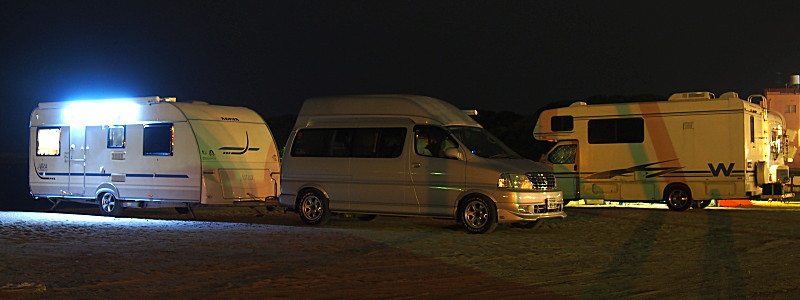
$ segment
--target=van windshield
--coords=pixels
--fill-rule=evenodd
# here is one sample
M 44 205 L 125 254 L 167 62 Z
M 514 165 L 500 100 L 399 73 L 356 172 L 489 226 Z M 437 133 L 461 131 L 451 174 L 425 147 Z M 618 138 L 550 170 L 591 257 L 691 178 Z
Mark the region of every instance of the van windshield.
M 523 158 L 512 150 L 501 141 L 483 128 L 478 127 L 456 126 L 447 127 L 464 145 L 467 148 L 475 155 L 486 158 L 507 158 L 518 159 Z

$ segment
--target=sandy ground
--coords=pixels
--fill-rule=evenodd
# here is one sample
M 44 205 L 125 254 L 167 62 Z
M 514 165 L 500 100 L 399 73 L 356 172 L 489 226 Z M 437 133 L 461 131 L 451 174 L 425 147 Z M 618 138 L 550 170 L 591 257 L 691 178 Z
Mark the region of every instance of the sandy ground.
M 452 221 L 423 218 L 380 217 L 368 222 L 347 218 L 335 218 L 325 227 L 304 227 L 295 213 L 270 212 L 260 218 L 247 208 L 200 208 L 194 221 L 169 209 L 128 210 L 126 219 L 94 216 L 95 208 L 75 208 L 51 212 L 0 212 L 0 299 L 108 298 L 184 298 L 209 299 L 274 298 L 486 298 L 641 298 L 797 299 L 800 295 L 800 210 L 791 206 L 764 208 L 714 208 L 676 212 L 655 208 L 568 206 L 568 219 L 550 221 L 536 229 L 501 228 L 489 235 L 468 235 Z

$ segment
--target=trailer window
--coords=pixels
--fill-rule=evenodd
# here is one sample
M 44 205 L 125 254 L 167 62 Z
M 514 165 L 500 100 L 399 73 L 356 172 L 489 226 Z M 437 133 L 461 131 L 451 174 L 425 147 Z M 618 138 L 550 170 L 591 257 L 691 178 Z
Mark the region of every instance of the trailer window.
M 174 131 L 173 124 L 168 123 L 166 124 L 150 124 L 144 125 L 143 140 L 143 154 L 151 156 L 173 156 L 174 138 Z
M 36 156 L 60 156 L 60 148 L 61 128 L 59 127 L 57 128 L 38 128 L 37 131 L 36 143 L 37 149 Z
M 573 122 L 573 116 L 552 116 L 551 119 L 551 131 L 572 131 L 574 127 Z
M 107 148 L 125 148 L 126 142 L 125 140 L 126 136 L 126 127 L 123 125 L 111 125 L 108 129 Z
M 628 143 L 640 143 L 644 141 L 644 122 L 642 118 L 626 118 L 624 119 L 606 119 L 590 120 L 588 123 L 588 140 L 590 144 Z

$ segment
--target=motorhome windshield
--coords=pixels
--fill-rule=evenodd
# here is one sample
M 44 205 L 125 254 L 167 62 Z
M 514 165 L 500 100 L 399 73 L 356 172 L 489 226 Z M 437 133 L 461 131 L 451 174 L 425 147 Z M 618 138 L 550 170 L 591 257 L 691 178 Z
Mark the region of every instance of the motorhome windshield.
M 518 159 L 522 157 L 509 148 L 497 138 L 483 128 L 478 127 L 456 126 L 452 126 L 447 128 L 475 155 L 486 158 L 509 158 Z

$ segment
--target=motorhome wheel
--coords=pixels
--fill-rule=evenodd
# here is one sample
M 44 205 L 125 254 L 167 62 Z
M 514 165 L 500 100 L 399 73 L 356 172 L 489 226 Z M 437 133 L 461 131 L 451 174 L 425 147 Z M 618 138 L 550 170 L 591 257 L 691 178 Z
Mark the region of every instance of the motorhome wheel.
M 691 192 L 688 187 L 680 184 L 669 185 L 665 190 L 664 195 L 664 199 L 668 206 L 670 210 L 679 211 L 684 211 L 691 207 L 693 202 Z
M 103 193 L 98 197 L 101 214 L 107 216 L 120 216 L 124 209 L 122 202 L 116 199 L 116 197 L 111 193 L 105 192 L 107 193 Z
M 697 209 L 703 209 L 710 205 L 711 201 L 712 200 L 704 200 L 702 201 L 694 201 L 692 204 L 692 208 Z
M 479 234 L 492 232 L 497 226 L 497 211 L 493 202 L 481 196 L 470 196 L 468 199 L 462 202 L 462 206 L 460 210 L 460 220 L 468 233 L 477 233 Z
M 298 209 L 299 214 L 303 222 L 310 225 L 324 225 L 329 221 L 331 214 L 328 204 L 328 199 L 320 192 L 316 190 L 310 190 L 303 193 L 299 202 Z

